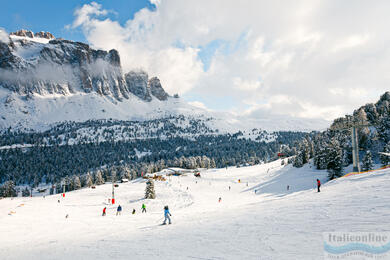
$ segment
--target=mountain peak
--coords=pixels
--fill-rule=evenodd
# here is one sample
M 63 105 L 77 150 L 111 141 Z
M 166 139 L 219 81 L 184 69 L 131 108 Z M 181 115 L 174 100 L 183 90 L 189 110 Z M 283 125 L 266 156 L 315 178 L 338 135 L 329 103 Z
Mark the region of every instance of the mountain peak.
M 13 33 L 8 44 L 0 42 L 0 86 L 22 95 L 32 96 L 32 94 L 46 95 L 59 94 L 65 96 L 78 93 L 93 93 L 112 98 L 114 102 L 129 98 L 133 95 L 148 103 L 154 97 L 161 101 L 168 100 L 168 94 L 164 91 L 158 78 L 154 77 L 149 80 L 147 73 L 142 71 L 123 74 L 121 66 L 120 56 L 117 50 L 113 49 L 109 51 L 92 49 L 88 44 L 61 39 L 55 39 L 51 33 L 47 32 L 34 33 L 26 30 L 20 30 Z
M 41 32 L 33 33 L 33 32 L 29 30 L 22 29 L 15 32 L 11 32 L 10 35 L 18 36 L 22 37 L 33 38 L 42 38 L 52 40 L 50 39 L 55 39 L 54 35 L 49 32 L 39 31 Z

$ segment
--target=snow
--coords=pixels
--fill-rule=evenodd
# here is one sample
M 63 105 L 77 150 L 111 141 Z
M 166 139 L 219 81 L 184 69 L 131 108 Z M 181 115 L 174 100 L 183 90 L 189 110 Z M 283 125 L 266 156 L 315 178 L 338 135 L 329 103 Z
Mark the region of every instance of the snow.
M 173 115 L 183 115 L 190 118 L 196 118 L 203 119 L 208 126 L 213 129 L 218 129 L 220 133 L 235 133 L 239 131 L 243 131 L 243 137 L 247 138 L 250 137 L 257 138 L 253 129 L 260 129 L 255 132 L 260 134 L 262 130 L 273 131 L 286 131 L 290 130 L 299 131 L 308 131 L 325 129 L 328 124 L 327 121 L 291 119 L 280 118 L 274 117 L 254 119 L 236 115 L 226 112 L 211 112 L 191 105 L 179 98 L 170 98 L 166 101 L 160 101 L 155 98 L 150 102 L 145 102 L 133 96 L 122 101 L 118 101 L 114 100 L 108 96 L 101 96 L 96 93 L 86 93 L 78 92 L 74 94 L 67 93 L 66 95 L 54 94 L 48 94 L 42 95 L 34 94 L 31 98 L 27 99 L 8 90 L 0 86 L 0 125 L 0 129 L 5 129 L 9 127 L 22 129 L 25 128 L 40 131 L 49 129 L 52 125 L 60 122 L 69 121 L 82 122 L 92 119 L 100 119 L 137 120 L 141 121 L 167 117 Z M 265 134 L 264 138 L 258 141 L 264 141 L 269 142 L 274 140 L 274 135 L 270 134 Z M 12 99 L 12 101 L 7 103 L 6 99 Z
M 5 148 L 5 150 L 9 149 L 22 148 L 29 148 L 33 146 L 32 144 L 14 144 L 12 145 L 0 146 L 0 150 L 4 150 Z
M 111 196 L 111 184 L 98 186 L 94 189 L 84 189 L 67 193 L 65 199 L 57 195 L 42 197 L 6 199 L 0 200 L 0 253 L 3 259 L 323 259 L 323 232 L 337 231 L 390 232 L 388 222 L 390 215 L 390 170 L 386 169 L 335 180 L 325 183 L 327 172 L 314 170 L 309 164 L 299 169 L 281 165 L 280 159 L 272 163 L 240 168 L 202 170 L 200 179 L 191 175 L 176 177 L 171 175 L 165 182 L 155 181 L 157 199 L 144 201 L 145 180 L 139 179 L 119 185 L 115 192 L 116 201 L 124 208 L 121 216 L 115 216 L 115 207 L 106 203 Z M 173 225 L 162 226 L 164 205 L 169 205 L 172 216 Z M 316 177 L 323 181 L 321 193 L 317 193 L 314 188 Z M 142 203 L 146 204 L 147 214 L 140 213 Z M 107 206 L 107 217 L 101 217 L 102 208 Z M 137 211 L 135 215 L 130 214 L 134 207 Z M 290 184 L 290 190 L 285 189 Z
M 28 41 L 40 43 L 47 44 L 51 39 L 42 38 L 38 37 L 32 37 L 34 38 L 20 36 L 14 35 L 10 35 L 10 38 L 14 41 L 22 40 L 26 40 Z
M 135 147 L 134 151 L 135 150 L 136 155 L 138 159 L 148 155 L 150 155 L 153 153 L 149 151 L 144 151 L 142 152 L 138 151 Z

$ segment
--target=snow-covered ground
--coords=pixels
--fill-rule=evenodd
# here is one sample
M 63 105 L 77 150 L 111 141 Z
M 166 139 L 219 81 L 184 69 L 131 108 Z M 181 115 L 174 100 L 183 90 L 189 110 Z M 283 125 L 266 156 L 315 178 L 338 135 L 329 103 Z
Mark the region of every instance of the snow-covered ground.
M 314 189 L 316 177 L 325 182 L 327 173 L 315 170 L 308 165 L 300 169 L 281 166 L 280 160 L 272 163 L 250 167 L 204 170 L 200 179 L 191 175 L 176 177 L 172 176 L 165 182 L 156 182 L 156 200 L 144 200 L 145 181 L 140 179 L 119 185 L 115 191 L 117 203 L 115 207 L 107 203 L 111 195 L 111 184 L 106 184 L 93 189 L 85 189 L 68 193 L 64 199 L 57 195 L 43 197 L 4 199 L 0 200 L 0 259 L 323 259 L 323 232 L 344 231 L 359 231 L 363 232 L 390 231 L 390 169 L 338 179 L 324 184 L 320 193 Z M 173 225 L 162 226 L 164 205 L 169 205 L 172 216 Z M 115 208 L 119 203 L 123 208 L 122 216 L 115 216 Z M 143 202 L 149 211 L 144 215 L 140 211 Z M 108 210 L 106 218 L 100 215 L 106 205 Z M 136 215 L 130 214 L 135 207 Z
M 223 112 L 209 111 L 191 105 L 181 98 L 170 98 L 166 101 L 160 101 L 155 98 L 150 102 L 145 102 L 133 96 L 120 102 L 115 100 L 108 96 L 101 96 L 95 93 L 80 93 L 63 95 L 55 94 L 42 96 L 37 94 L 30 96 L 33 98 L 27 99 L 0 86 L 0 129 L 6 129 L 9 127 L 21 129 L 25 128 L 39 131 L 43 131 L 50 128 L 55 124 L 66 121 L 83 122 L 89 120 L 108 119 L 110 118 L 120 120 L 148 120 L 167 117 L 173 115 L 182 115 L 194 118 L 204 119 L 209 126 L 213 129 L 217 129 L 222 133 L 235 133 L 241 130 L 247 138 L 250 132 L 254 137 L 253 129 L 260 128 L 269 132 L 276 131 L 301 131 L 324 130 L 330 123 L 324 120 L 291 118 L 271 116 L 266 118 L 251 118 L 241 115 L 236 115 L 229 112 Z M 207 118 L 214 118 L 210 121 L 206 121 Z

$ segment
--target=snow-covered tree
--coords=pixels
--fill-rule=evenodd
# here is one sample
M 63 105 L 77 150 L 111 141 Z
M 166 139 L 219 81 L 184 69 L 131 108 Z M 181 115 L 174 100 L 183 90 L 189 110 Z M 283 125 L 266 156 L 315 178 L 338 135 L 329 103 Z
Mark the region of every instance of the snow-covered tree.
M 332 139 L 328 147 L 327 148 L 327 157 L 326 159 L 327 163 L 327 167 L 329 174 L 329 178 L 332 179 L 339 177 L 342 175 L 343 165 L 343 153 L 338 141 L 336 139 Z
M 25 197 L 29 197 L 30 195 L 30 189 L 29 191 L 28 187 L 24 187 L 26 188 L 22 190 L 22 196 Z
M 301 168 L 304 164 L 304 159 L 305 155 L 303 151 L 299 150 L 297 155 L 295 157 L 293 162 L 293 166 L 297 168 Z
M 79 177 L 77 176 L 73 176 L 72 181 L 72 185 L 74 190 L 76 190 L 81 189 L 81 182 Z
M 87 173 L 86 178 L 86 185 L 87 187 L 91 187 L 93 184 L 93 182 L 92 177 L 90 173 Z
M 368 150 L 365 155 L 362 161 L 362 170 L 364 171 L 368 171 L 373 169 L 373 165 L 372 154 L 370 150 Z
M 154 181 L 150 179 L 146 182 L 145 199 L 154 199 L 156 198 L 154 186 Z
M 17 195 L 17 194 L 14 183 L 13 181 L 6 181 L 2 186 L 0 190 L 0 196 L 5 197 L 16 197 Z
M 385 166 L 390 164 L 390 156 L 382 154 L 381 153 L 380 157 L 382 165 Z M 386 153 L 390 153 L 390 142 L 388 142 L 384 147 L 383 152 Z
M 99 169 L 96 173 L 95 178 L 95 183 L 96 185 L 100 185 L 104 184 L 104 180 L 103 178 L 102 173 Z

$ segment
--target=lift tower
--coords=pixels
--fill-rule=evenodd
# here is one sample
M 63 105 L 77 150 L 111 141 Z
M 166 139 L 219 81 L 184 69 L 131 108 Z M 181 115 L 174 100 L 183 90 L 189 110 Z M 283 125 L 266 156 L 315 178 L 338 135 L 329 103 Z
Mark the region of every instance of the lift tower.
M 350 130 L 351 132 L 352 149 L 353 165 L 353 171 L 356 172 L 360 172 L 359 154 L 358 133 L 358 129 L 361 128 L 372 126 L 367 120 L 358 120 L 351 116 L 346 116 L 346 119 L 338 120 L 330 127 L 331 130 L 338 131 Z

